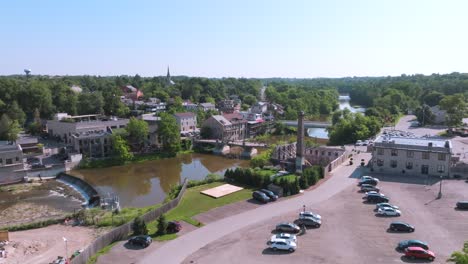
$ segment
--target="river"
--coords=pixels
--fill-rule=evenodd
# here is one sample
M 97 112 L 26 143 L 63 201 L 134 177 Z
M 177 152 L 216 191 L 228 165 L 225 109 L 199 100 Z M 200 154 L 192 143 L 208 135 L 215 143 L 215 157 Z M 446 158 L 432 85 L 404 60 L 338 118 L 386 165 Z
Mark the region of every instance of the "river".
M 347 94 L 340 94 L 339 97 L 339 109 L 341 110 L 348 109 L 353 113 L 364 113 L 366 109 L 358 106 L 354 107 L 350 105 L 350 96 Z M 317 138 L 322 139 L 328 139 L 328 133 L 325 128 L 309 128 L 307 132 L 308 132 L 309 137 Z
M 246 167 L 250 164 L 248 160 L 230 159 L 215 155 L 192 153 L 194 154 L 181 154 L 176 157 L 159 160 L 148 161 L 144 162 L 106 168 L 96 169 L 74 170 L 70 172 L 71 175 L 79 177 L 83 179 L 94 187 L 102 194 L 106 194 L 110 193 L 118 195 L 120 199 L 120 205 L 123 207 L 142 207 L 152 205 L 163 201 L 171 187 L 182 182 L 186 178 L 192 180 L 199 180 L 204 179 L 207 174 L 212 173 L 223 175 L 225 170 L 229 168 L 242 167 Z

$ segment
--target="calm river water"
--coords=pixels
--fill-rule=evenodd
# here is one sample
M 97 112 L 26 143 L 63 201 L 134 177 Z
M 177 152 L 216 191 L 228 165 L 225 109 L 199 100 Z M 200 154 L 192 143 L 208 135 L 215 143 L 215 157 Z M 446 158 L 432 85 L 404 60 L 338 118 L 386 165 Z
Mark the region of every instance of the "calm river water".
M 340 94 L 339 97 L 339 109 L 341 110 L 348 109 L 352 112 L 355 113 L 357 112 L 364 113 L 366 109 L 361 107 L 354 107 L 350 105 L 350 96 L 347 94 Z M 325 139 L 328 139 L 328 133 L 325 128 L 310 128 L 309 127 L 308 132 L 309 137 Z
M 83 179 L 94 187 L 102 194 L 112 193 L 118 195 L 120 199 L 120 203 L 122 207 L 143 207 L 162 202 L 172 186 L 182 182 L 185 178 L 189 179 L 198 180 L 204 179 L 207 174 L 212 173 L 223 175 L 225 170 L 229 168 L 240 167 L 245 167 L 249 164 L 248 160 L 227 159 L 220 156 L 192 153 L 194 154 L 181 154 L 174 158 L 163 159 L 107 168 L 97 169 L 75 170 L 69 173 Z

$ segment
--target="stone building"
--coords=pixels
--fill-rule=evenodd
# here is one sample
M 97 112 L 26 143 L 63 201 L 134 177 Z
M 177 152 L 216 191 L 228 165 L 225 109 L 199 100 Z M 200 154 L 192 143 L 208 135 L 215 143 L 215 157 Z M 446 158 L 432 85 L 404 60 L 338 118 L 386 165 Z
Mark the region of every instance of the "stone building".
M 372 150 L 372 158 L 370 162 L 370 166 L 374 172 L 400 175 L 404 174 L 420 176 L 449 176 L 450 172 L 452 151 L 452 146 L 451 141 L 447 140 L 428 138 L 411 138 L 388 136 L 379 136 L 374 142 Z
M 209 118 L 203 123 L 203 127 L 209 128 L 210 132 L 210 139 L 218 139 L 223 141 L 244 140 L 246 133 L 246 121 L 242 119 L 234 118 L 234 117 L 229 121 L 225 116 L 219 115 L 214 115 Z
M 23 152 L 21 146 L 18 144 L 12 144 L 8 142 L 4 141 L 0 141 L 0 184 L 11 183 L 21 181 L 27 175 L 24 169 Z

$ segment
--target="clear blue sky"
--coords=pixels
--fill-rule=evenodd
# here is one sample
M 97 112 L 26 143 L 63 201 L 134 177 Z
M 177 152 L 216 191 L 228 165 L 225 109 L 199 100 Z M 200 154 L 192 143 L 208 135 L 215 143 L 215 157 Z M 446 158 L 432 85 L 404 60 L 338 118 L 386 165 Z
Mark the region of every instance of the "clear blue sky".
M 75 75 L 79 74 L 104 75 L 139 74 L 143 76 L 165 75 L 167 64 L 174 75 L 217 77 L 312 77 L 379 76 L 422 73 L 422 74 L 458 72 L 468 72 L 468 1 L 396 0 L 389 1 L 371 0 L 366 1 L 308 0 L 301 1 L 289 0 L 239 0 L 155 1 L 82 0 L 78 1 L 48 0 L 3 1 L 0 10 L 0 75 L 23 73 L 23 68 L 31 68 L 34 74 Z

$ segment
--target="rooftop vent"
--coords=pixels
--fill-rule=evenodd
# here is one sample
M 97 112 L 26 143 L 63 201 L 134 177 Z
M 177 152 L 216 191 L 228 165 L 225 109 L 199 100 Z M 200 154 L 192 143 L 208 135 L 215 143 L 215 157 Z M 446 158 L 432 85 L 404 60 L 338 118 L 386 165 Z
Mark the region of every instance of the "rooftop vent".
M 432 147 L 433 145 L 432 141 L 431 143 L 430 141 L 428 144 L 428 147 Z

